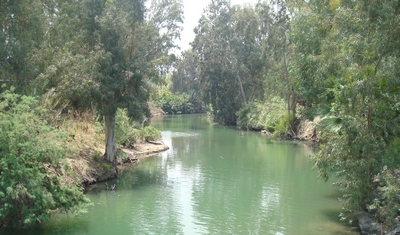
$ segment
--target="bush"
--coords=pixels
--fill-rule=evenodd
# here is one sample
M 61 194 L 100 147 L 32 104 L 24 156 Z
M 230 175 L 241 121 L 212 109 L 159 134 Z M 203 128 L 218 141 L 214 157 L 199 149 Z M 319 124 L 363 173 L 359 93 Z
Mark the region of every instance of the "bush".
M 288 132 L 288 130 L 290 126 L 293 121 L 293 116 L 289 113 L 285 113 L 285 115 L 281 118 L 280 119 L 276 125 L 274 126 L 274 130 L 273 134 L 276 136 L 285 136 Z
M 161 107 L 162 110 L 168 114 L 189 114 L 194 113 L 194 106 L 191 102 L 190 100 L 190 96 L 186 93 L 178 94 L 171 93 L 170 91 L 164 91 L 156 100 L 155 102 L 158 107 Z
M 400 210 L 400 170 L 397 168 L 400 164 L 399 153 L 400 155 L 400 139 L 396 136 L 387 147 L 385 151 L 385 156 L 383 159 L 383 170 L 374 177 L 374 181 L 377 185 L 373 202 L 368 205 L 368 210 L 377 218 L 379 222 L 386 226 L 385 230 L 397 224 L 396 223 L 396 219 Z
M 0 94 L 0 218 L 0 228 L 26 228 L 47 220 L 53 211 L 57 210 L 68 211 L 81 208 L 89 202 L 82 192 L 79 187 L 67 187 L 61 182 L 59 177 L 63 174 L 63 167 L 62 160 L 67 151 L 63 143 L 67 138 L 61 131 L 50 126 L 45 120 L 47 111 L 37 106 L 37 102 L 34 98 L 15 94 L 11 90 Z
M 279 135 L 284 131 L 286 132 L 288 127 L 292 120 L 288 120 L 287 113 L 286 105 L 283 99 L 276 97 L 267 102 L 263 103 L 255 101 L 250 103 L 245 107 L 240 110 L 236 113 L 237 117 L 237 125 L 242 128 L 259 130 L 264 129 L 277 135 Z
M 135 122 L 132 122 L 128 116 L 125 110 L 119 109 L 118 108 L 116 118 L 116 135 L 117 143 L 126 147 L 131 147 L 134 143 L 142 141 L 153 141 L 161 138 L 161 133 L 156 128 L 152 126 L 147 126 L 141 129 L 141 125 Z
M 147 126 L 143 129 L 142 134 L 143 132 L 143 137 L 145 140 L 146 141 L 153 141 L 157 140 L 161 138 L 161 132 L 156 129 L 155 127 L 151 126 Z
M 138 135 L 137 131 L 133 128 L 133 123 L 131 119 L 128 116 L 125 110 L 121 109 L 118 109 L 116 115 L 116 142 L 121 145 L 128 147 L 132 145 L 137 141 Z

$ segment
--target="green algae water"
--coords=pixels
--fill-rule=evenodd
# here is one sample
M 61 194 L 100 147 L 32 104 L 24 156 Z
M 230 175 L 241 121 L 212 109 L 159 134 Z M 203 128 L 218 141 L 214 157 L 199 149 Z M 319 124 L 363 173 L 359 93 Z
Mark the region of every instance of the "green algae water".
M 330 184 L 316 179 L 317 173 L 312 170 L 308 155 L 313 154 L 313 150 L 295 142 L 275 140 L 255 132 L 242 132 L 236 129 L 215 125 L 203 115 L 166 116 L 152 121 L 153 125 L 162 131 L 163 141 L 171 148 L 167 151 L 143 160 L 136 166 L 124 169 L 119 178 L 107 184 L 116 184 L 116 191 L 106 191 L 103 183 L 96 185 L 87 193 L 93 204 L 88 213 L 77 217 L 71 216 L 58 216 L 35 230 L 31 230 L 29 234 L 77 234 L 81 235 L 108 234 L 116 235 L 135 234 L 252 234 L 291 235 L 358 234 L 355 229 L 347 226 L 339 221 L 340 206 L 336 189 Z

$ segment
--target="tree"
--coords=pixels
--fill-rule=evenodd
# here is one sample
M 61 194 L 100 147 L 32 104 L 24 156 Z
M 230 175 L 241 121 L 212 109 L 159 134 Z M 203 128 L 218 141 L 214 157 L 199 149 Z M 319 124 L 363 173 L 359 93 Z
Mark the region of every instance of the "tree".
M 263 65 L 261 57 L 261 45 L 263 36 L 260 31 L 260 19 L 255 13 L 254 9 L 249 6 L 242 7 L 236 6 L 231 7 L 228 1 L 219 0 L 211 3 L 199 21 L 199 25 L 195 29 L 196 36 L 194 42 L 192 43 L 193 51 L 198 54 L 199 68 L 200 89 L 204 100 L 207 104 L 211 104 L 214 112 L 214 117 L 217 122 L 228 124 L 236 124 L 236 112 L 250 101 L 256 97 L 262 97 L 263 92 L 260 88 Z
M 290 25 L 290 1 L 284 0 L 274 0 L 272 1 L 260 2 L 257 8 L 259 14 L 263 16 L 265 28 L 267 29 L 268 36 L 265 38 L 263 54 L 265 62 L 268 64 L 266 71 L 266 90 L 270 98 L 277 95 L 285 99 L 286 98 L 288 118 L 295 119 L 296 106 L 297 100 L 297 95 L 295 91 L 293 74 L 290 71 L 290 67 L 294 56 L 292 45 L 289 39 Z
M 180 1 L 153 1 L 151 10 L 162 13 L 162 15 L 150 12 L 147 17 L 143 1 L 138 0 L 132 1 L 125 0 L 111 1 L 101 1 L 89 0 L 78 2 L 61 1 L 57 3 L 59 8 L 49 40 L 51 47 L 58 52 L 42 77 L 48 90 L 54 86 L 58 91 L 59 104 L 68 103 L 78 110 L 95 109 L 101 119 L 105 120 L 106 136 L 105 158 L 111 162 L 116 162 L 115 117 L 118 108 L 126 109 L 131 118 L 139 120 L 148 115 L 147 100 L 150 80 L 156 80 L 161 74 L 163 69 L 170 61 L 170 49 L 174 46 L 172 42 L 174 38 L 179 36 L 179 24 L 182 12 Z
M 35 93 L 36 84 L 34 79 L 43 71 L 40 65 L 41 56 L 40 49 L 45 36 L 46 29 L 49 23 L 47 18 L 44 13 L 47 5 L 51 5 L 51 1 L 27 0 L 29 1 L 11 1 L 1 0 L 0 5 L 0 83 L 7 83 L 8 86 L 14 86 L 19 93 Z
M 196 55 L 191 50 L 183 51 L 181 57 L 178 61 L 176 66 L 176 70 L 172 74 L 172 92 L 184 92 L 193 96 L 198 92 L 199 88 L 199 81 L 197 78 L 197 74 Z
M 332 174 L 336 174 L 339 180 L 336 182 L 343 194 L 341 200 L 347 213 L 343 214 L 343 218 L 351 219 L 351 213 L 363 210 L 385 207 L 387 211 L 378 209 L 377 217 L 386 224 L 394 218 L 393 210 L 399 209 L 398 199 L 387 197 L 389 181 L 379 180 L 380 175 L 389 175 L 399 168 L 399 162 L 393 159 L 393 155 L 388 154 L 388 148 L 394 151 L 399 133 L 399 90 L 400 84 L 398 63 L 400 52 L 398 48 L 400 35 L 399 18 L 400 6 L 397 1 L 310 1 L 308 8 L 295 17 L 292 39 L 296 47 L 296 64 L 299 81 L 299 93 L 315 106 L 320 103 L 319 114 L 323 117 L 322 128 L 325 133 L 325 140 L 319 153 L 313 160 L 321 178 L 326 179 Z M 384 192 L 377 197 L 373 194 L 378 191 Z M 304 32 L 309 32 L 308 37 L 304 37 Z
M 138 4 L 128 7 L 124 5 L 110 9 L 100 21 L 101 28 L 106 29 L 101 36 L 102 42 L 107 51 L 113 58 L 102 74 L 106 76 L 100 79 L 102 112 L 105 117 L 106 135 L 106 158 L 111 162 L 115 161 L 116 153 L 115 130 L 115 116 L 117 107 L 126 108 L 130 117 L 137 119 L 144 118 L 144 111 L 148 112 L 147 105 L 148 93 L 146 89 L 146 79 L 159 76 L 159 72 L 160 66 L 167 64 L 162 58 L 168 58 L 169 49 L 174 46 L 171 42 L 174 38 L 179 36 L 179 28 L 177 25 L 181 20 L 182 11 L 178 2 L 174 1 L 154 1 L 153 6 L 156 12 L 160 9 L 170 14 L 165 15 L 153 14 L 156 18 L 150 18 L 148 22 L 141 22 L 137 20 L 137 15 L 132 18 L 127 18 L 133 9 L 137 9 Z M 124 4 L 133 4 L 129 1 Z M 124 21 L 124 14 L 127 20 Z M 120 19 L 119 23 L 116 19 Z

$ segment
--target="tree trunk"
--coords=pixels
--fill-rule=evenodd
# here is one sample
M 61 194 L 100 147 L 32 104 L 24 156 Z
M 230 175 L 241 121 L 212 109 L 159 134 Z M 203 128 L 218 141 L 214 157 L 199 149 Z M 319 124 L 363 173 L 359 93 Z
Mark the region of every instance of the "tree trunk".
M 285 43 L 284 52 L 284 76 L 286 84 L 287 92 L 287 103 L 288 119 L 291 112 L 290 98 L 291 96 L 291 88 L 289 79 L 289 75 L 287 62 L 286 55 L 286 45 Z
M 238 71 L 237 72 L 237 76 L 239 84 L 240 90 L 242 95 L 244 106 L 248 105 L 247 104 L 247 101 L 243 86 L 241 78 Z
M 115 117 L 115 113 L 105 117 L 105 126 L 106 130 L 105 135 L 106 144 L 105 155 L 106 160 L 114 164 L 116 163 L 117 146 L 116 145 L 116 134 Z
M 291 106 L 292 114 L 293 122 L 296 118 L 296 114 L 297 98 L 297 93 L 295 91 L 291 91 L 293 92 L 292 97 L 292 101 Z

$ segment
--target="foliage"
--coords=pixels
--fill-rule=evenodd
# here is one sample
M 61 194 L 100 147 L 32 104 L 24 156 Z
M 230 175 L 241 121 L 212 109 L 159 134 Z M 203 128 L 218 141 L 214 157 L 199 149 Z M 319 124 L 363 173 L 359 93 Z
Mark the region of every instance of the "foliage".
M 299 95 L 304 98 L 309 108 L 316 109 L 321 106 L 322 128 L 325 138 L 320 152 L 312 158 L 321 178 L 327 179 L 331 173 L 338 177 L 336 184 L 343 194 L 341 201 L 345 210 L 341 218 L 351 220 L 355 212 L 372 208 L 383 208 L 375 211 L 377 218 L 386 223 L 394 219 L 394 214 L 387 211 L 388 207 L 396 208 L 398 201 L 392 192 L 396 192 L 398 185 L 394 184 L 390 175 L 400 167 L 398 158 L 388 153 L 399 151 L 396 139 L 400 136 L 399 101 L 399 61 L 400 55 L 398 50 L 400 31 L 398 13 L 400 9 L 397 1 L 335 1 L 334 5 L 326 1 L 311 1 L 294 18 L 291 38 L 295 45 L 296 55 L 293 72 L 297 77 Z M 373 180 L 381 173 L 385 179 L 381 181 L 383 185 L 379 185 Z M 376 196 L 379 191 L 384 194 Z M 385 173 L 381 172 L 385 168 Z
M 201 100 L 200 87 L 200 80 L 197 76 L 197 67 L 196 61 L 197 55 L 191 50 L 183 51 L 181 57 L 177 61 L 175 67 L 175 72 L 174 70 L 171 77 L 172 83 L 170 89 L 173 93 L 177 94 L 184 93 L 188 94 L 190 98 L 190 101 L 193 105 L 194 112 L 197 113 L 204 112 L 204 108 L 203 103 Z
M 117 144 L 120 144 L 126 147 L 133 145 L 136 141 L 137 140 L 136 133 L 135 129 L 133 127 L 133 123 L 131 119 L 128 116 L 125 110 L 121 109 L 118 109 L 116 115 L 116 140 Z
M 250 101 L 257 98 L 262 98 L 263 94 L 263 75 L 262 73 L 264 66 L 262 59 L 262 47 L 261 43 L 264 35 L 261 31 L 263 28 L 262 17 L 250 6 L 243 7 L 237 5 L 231 6 L 229 2 L 224 0 L 218 0 L 211 3 L 207 8 L 199 21 L 198 25 L 195 29 L 196 36 L 192 44 L 193 52 L 197 54 L 198 71 L 197 75 L 200 82 L 200 92 L 202 99 L 207 105 L 211 104 L 213 108 L 213 115 L 216 122 L 227 124 L 236 124 L 236 113 Z
M 104 164 L 101 164 L 101 166 L 105 172 L 109 172 L 111 168 L 110 164 L 106 163 L 102 163 Z
M 399 156 L 400 152 L 400 138 L 395 138 L 388 146 L 385 152 L 385 157 L 383 160 L 383 167 L 379 173 L 374 177 L 374 182 L 377 186 L 377 190 L 375 193 L 373 201 L 369 204 L 367 209 L 370 211 L 375 212 L 377 219 L 383 223 L 388 229 L 395 225 L 397 216 L 400 209 L 400 169 L 397 167 L 400 166 L 400 160 Z
M 187 93 L 175 94 L 169 91 L 164 91 L 159 95 L 155 101 L 156 105 L 160 107 L 161 107 L 162 110 L 168 114 L 187 114 L 194 113 L 194 110 L 193 105 L 190 100 L 190 96 Z
M 31 0 L 27 1 L 0 1 L 0 62 L 0 82 L 16 88 L 16 93 L 33 94 L 38 87 L 35 79 L 43 70 L 43 66 L 46 53 L 41 52 L 41 45 L 44 40 L 46 30 L 49 24 L 49 21 L 45 14 L 49 13 L 47 9 L 43 9 L 43 5 L 48 4 L 48 7 L 52 5 L 52 1 Z
M 193 96 L 197 96 L 199 91 L 199 79 L 197 79 L 197 73 L 196 56 L 194 52 L 189 50 L 182 52 L 181 58 L 177 62 L 176 69 L 172 75 L 172 85 L 171 90 L 175 93 L 180 93 L 184 92 Z
M 145 141 L 153 141 L 157 140 L 161 138 L 161 132 L 156 129 L 155 127 L 151 126 L 146 126 L 142 131 L 143 139 L 144 137 Z
M 289 129 L 291 124 L 293 121 L 293 117 L 290 113 L 286 112 L 284 116 L 280 118 L 278 123 L 274 126 L 274 133 L 272 133 L 276 136 L 283 136 L 287 135 Z
M 97 162 L 101 161 L 102 157 L 100 152 L 98 151 L 94 151 L 93 156 L 92 154 L 93 159 Z
M 157 140 L 161 138 L 161 133 L 157 129 L 152 126 L 146 126 L 144 127 L 140 124 L 131 120 L 128 116 L 125 110 L 119 109 L 118 108 L 116 118 L 116 133 L 117 143 L 123 146 L 128 148 L 134 145 L 134 143 L 144 141 L 152 141 Z
M 170 50 L 174 47 L 173 40 L 179 36 L 182 8 L 180 1 L 165 1 L 153 0 L 149 9 L 145 8 L 143 1 L 139 0 L 127 1 L 123 0 L 111 1 L 99 1 L 90 0 L 86 1 L 57 1 L 47 44 L 54 53 L 45 72 L 39 77 L 45 89 L 57 88 L 58 104 L 68 103 L 71 108 L 81 111 L 90 109 L 97 111 L 99 118 L 105 121 L 106 149 L 107 159 L 111 162 L 115 162 L 116 153 L 115 126 L 116 113 L 118 108 L 125 109 L 130 118 L 140 121 L 149 116 L 147 101 L 149 97 L 150 82 L 160 79 L 161 75 L 167 71 L 174 58 Z M 131 142 L 123 136 L 119 141 L 126 142 Z
M 64 165 L 62 160 L 67 151 L 63 144 L 66 139 L 62 132 L 48 125 L 45 114 L 49 112 L 37 106 L 37 102 L 33 97 L 15 95 L 12 90 L 3 92 L 0 96 L 0 200 L 0 227 L 17 228 L 25 228 L 46 221 L 54 210 L 70 211 L 81 207 L 87 204 L 88 200 L 83 194 L 79 187 L 68 187 L 60 181 Z
M 287 110 L 283 107 L 285 107 L 285 103 L 283 99 L 276 97 L 268 101 L 263 102 L 265 103 L 255 101 L 248 104 L 248 105 L 237 112 L 237 124 L 242 128 L 259 130 L 264 129 L 272 133 L 276 133 L 277 135 L 286 134 L 288 126 L 286 123 L 285 118 L 287 121 Z

